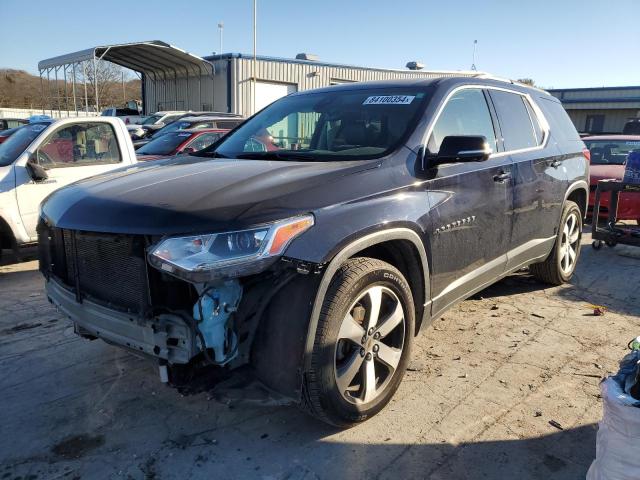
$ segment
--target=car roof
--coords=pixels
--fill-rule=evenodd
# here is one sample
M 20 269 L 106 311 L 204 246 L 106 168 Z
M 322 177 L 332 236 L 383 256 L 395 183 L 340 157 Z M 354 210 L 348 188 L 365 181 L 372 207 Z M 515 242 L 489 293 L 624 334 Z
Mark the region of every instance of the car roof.
M 417 88 L 437 87 L 452 88 L 463 85 L 470 85 L 491 86 L 511 89 L 523 93 L 529 93 L 533 92 L 547 96 L 554 99 L 549 93 L 543 90 L 511 80 L 505 79 L 484 74 L 480 74 L 477 76 L 463 76 L 445 77 L 426 79 L 422 78 L 406 79 L 398 79 L 347 83 L 292 93 L 291 95 L 302 95 L 310 93 L 317 93 L 340 90 L 358 90 L 412 87 Z
M 200 121 L 204 122 L 214 120 L 242 120 L 242 117 L 232 117 L 212 115 L 204 115 L 200 116 L 185 116 L 178 120 L 179 121 L 197 122 Z
M 583 141 L 588 140 L 616 141 L 640 141 L 640 135 L 594 135 L 588 136 L 582 138 Z
M 215 128 L 206 128 L 204 129 L 185 129 L 180 131 L 178 131 L 182 133 L 186 132 L 195 134 L 204 133 L 225 133 L 231 130 L 227 129 Z

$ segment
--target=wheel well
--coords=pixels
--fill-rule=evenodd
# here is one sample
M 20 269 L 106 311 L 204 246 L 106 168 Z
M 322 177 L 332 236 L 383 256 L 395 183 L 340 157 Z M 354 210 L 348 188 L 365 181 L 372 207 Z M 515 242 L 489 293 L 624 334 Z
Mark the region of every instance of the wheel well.
M 587 210 L 587 191 L 581 188 L 577 188 L 568 194 L 567 200 L 570 200 L 576 203 L 579 207 L 581 211 L 583 218 L 586 216 Z
M 13 233 L 9 226 L 4 219 L 0 216 L 0 249 L 15 249 L 16 243 Z
M 407 240 L 390 240 L 370 246 L 352 255 L 351 258 L 356 257 L 365 257 L 374 258 L 389 263 L 398 269 L 408 281 L 413 297 L 416 310 L 416 325 L 415 332 L 418 333 L 420 328 L 424 312 L 425 296 L 425 273 L 423 271 L 418 250 L 413 243 Z

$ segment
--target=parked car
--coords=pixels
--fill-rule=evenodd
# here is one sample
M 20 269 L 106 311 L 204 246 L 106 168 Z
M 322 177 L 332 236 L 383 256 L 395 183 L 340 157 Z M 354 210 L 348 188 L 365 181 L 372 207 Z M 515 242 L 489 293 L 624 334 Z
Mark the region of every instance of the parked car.
M 108 108 L 102 111 L 101 116 L 113 117 L 117 117 L 122 119 L 125 124 L 140 124 L 146 118 L 141 115 L 139 111 L 134 109 L 128 108 Z
M 640 118 L 632 118 L 634 119 L 629 119 L 624 125 L 622 134 L 625 135 L 640 135 Z
M 15 118 L 0 118 L 0 132 L 16 128 L 20 126 L 25 125 L 29 123 L 29 119 Z
M 36 229 L 39 203 L 50 193 L 75 181 L 124 166 L 136 164 L 135 153 L 124 124 L 119 119 L 106 117 L 68 118 L 59 120 L 35 122 L 21 127 L 0 146 L 0 249 L 12 249 L 16 252 L 20 247 L 35 243 L 37 239 Z
M 624 176 L 625 164 L 629 153 L 633 151 L 640 151 L 640 135 L 608 135 L 604 136 L 591 136 L 582 138 L 590 152 L 590 182 L 589 211 L 591 212 L 595 203 L 595 194 L 597 186 L 599 180 L 608 179 L 622 180 Z M 617 211 L 617 220 L 636 220 L 640 225 L 640 195 L 632 193 L 620 193 Z M 603 194 L 600 201 L 600 217 L 607 217 L 610 200 L 609 194 Z
M 228 132 L 228 130 L 214 129 L 204 129 L 202 130 L 185 130 L 168 133 L 152 140 L 137 150 L 136 154 L 139 161 L 148 161 L 183 154 L 191 154 L 203 150 L 218 140 Z
M 244 121 L 243 117 L 234 114 L 216 113 L 207 114 L 199 113 L 191 113 L 187 116 L 185 116 L 169 124 L 152 134 L 150 138 L 146 138 L 142 140 L 134 141 L 134 147 L 137 149 L 149 142 L 151 138 L 156 138 L 167 133 L 190 129 L 203 129 L 207 128 L 231 130 Z
M 167 125 L 189 114 L 188 112 L 180 111 L 161 111 L 150 115 L 139 124 L 135 125 L 128 125 L 127 128 L 131 136 L 132 140 L 139 140 L 151 136 L 153 133 Z
M 43 205 L 40 225 L 41 259 L 48 298 L 72 319 L 76 333 L 89 338 L 99 338 L 158 360 L 161 379 L 177 384 L 186 376 L 197 375 L 199 365 L 211 365 L 231 371 L 246 364 L 270 389 L 294 400 L 323 421 L 343 427 L 363 421 L 384 408 L 398 387 L 410 357 L 415 334 L 457 302 L 528 264 L 535 278 L 556 285 L 570 280 L 577 263 L 588 194 L 587 150 L 559 101 L 541 90 L 496 79 L 456 78 L 357 83 L 291 94 L 272 103 L 211 147 L 198 154 L 145 163 L 73 185 L 52 194 Z M 266 129 L 276 150 L 256 149 L 255 138 L 264 138 Z

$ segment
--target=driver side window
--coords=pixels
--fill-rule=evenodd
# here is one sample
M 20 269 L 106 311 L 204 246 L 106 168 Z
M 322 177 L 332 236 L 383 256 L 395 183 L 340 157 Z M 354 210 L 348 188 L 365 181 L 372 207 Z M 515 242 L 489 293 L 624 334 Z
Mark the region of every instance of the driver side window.
M 491 148 L 495 153 L 497 144 L 493 124 L 487 103 L 483 91 L 477 88 L 462 89 L 451 96 L 441 113 L 434 127 L 427 146 L 430 153 L 435 155 L 439 152 L 442 141 L 446 136 L 479 135 L 485 136 Z
M 122 159 L 115 133 L 111 125 L 104 123 L 71 124 L 58 130 L 52 135 L 37 149 L 37 163 L 47 169 L 54 168 L 120 163 Z

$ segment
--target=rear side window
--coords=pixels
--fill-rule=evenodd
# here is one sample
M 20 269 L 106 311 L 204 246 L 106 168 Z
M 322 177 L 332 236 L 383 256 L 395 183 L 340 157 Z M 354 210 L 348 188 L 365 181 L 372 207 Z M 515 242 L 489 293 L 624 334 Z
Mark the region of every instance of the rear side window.
M 505 150 L 510 151 L 536 147 L 538 143 L 531 117 L 529 113 L 523 96 L 518 94 L 497 90 L 491 90 L 490 94 L 497 112 L 503 138 Z
M 547 120 L 549 121 L 552 133 L 557 140 L 566 141 L 581 141 L 574 125 L 568 115 L 559 101 L 542 97 L 541 96 L 538 104 L 543 111 Z
M 429 152 L 433 154 L 439 152 L 442 141 L 446 136 L 480 135 L 485 136 L 493 151 L 496 151 L 496 138 L 491 117 L 485 97 L 482 90 L 474 88 L 461 90 L 453 95 L 448 101 L 434 126 L 433 131 L 428 143 Z

